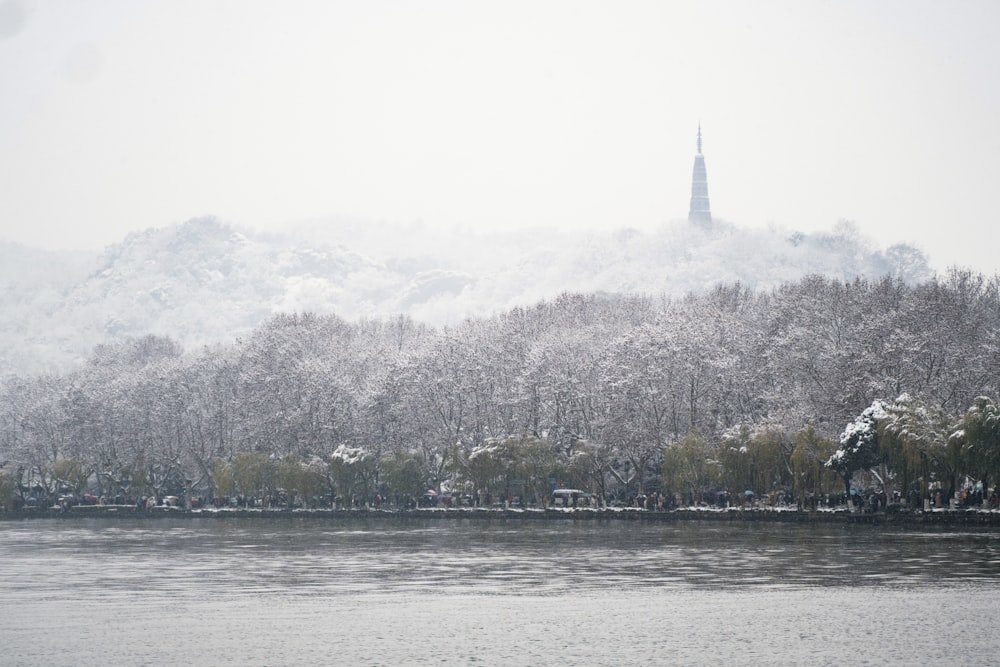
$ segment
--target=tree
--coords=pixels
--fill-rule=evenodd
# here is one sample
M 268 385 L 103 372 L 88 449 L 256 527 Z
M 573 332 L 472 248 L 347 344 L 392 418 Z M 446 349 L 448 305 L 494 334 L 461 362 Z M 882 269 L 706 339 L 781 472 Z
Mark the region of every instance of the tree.
M 343 502 L 353 505 L 355 500 L 362 505 L 366 505 L 377 462 L 368 452 L 361 448 L 353 448 L 342 444 L 337 447 L 331 455 L 329 461 L 336 487 L 337 493 Z
M 797 432 L 794 437 L 794 446 L 791 457 L 793 476 L 793 491 L 802 507 L 815 509 L 814 500 L 817 494 L 824 491 L 826 466 L 824 464 L 834 452 L 834 444 L 830 439 L 822 437 L 813 427 L 810 426 Z
M 888 277 L 874 282 L 813 276 L 764 292 L 726 284 L 679 299 L 570 294 L 440 330 L 416 325 L 404 317 L 348 323 L 334 315 L 278 314 L 235 343 L 187 354 L 169 338 L 150 336 L 97 346 L 86 367 L 66 375 L 0 379 L 0 460 L 23 470 L 24 491 L 46 495 L 65 485 L 58 461 L 77 462 L 79 486 L 118 496 L 168 491 L 187 482 L 207 491 L 228 487 L 215 473 L 234 475 L 252 453 L 269 461 L 321 462 L 324 496 L 334 488 L 330 457 L 338 445 L 367 452 L 371 463 L 341 488 L 379 489 L 396 452 L 419 464 L 424 489 L 476 476 L 475 485 L 495 485 L 490 473 L 466 467 L 477 448 L 512 439 L 542 456 L 541 462 L 580 486 L 619 481 L 633 494 L 656 486 L 661 460 L 691 471 L 682 443 L 695 431 L 708 443 L 701 472 L 684 475 L 699 479 L 725 473 L 729 483 L 763 492 L 777 486 L 819 490 L 828 480 L 811 469 L 827 441 L 876 397 L 909 395 L 883 420 L 861 418 L 836 450 L 822 457 L 850 489 L 850 474 L 870 467 L 873 450 L 884 486 L 900 483 L 907 489 L 967 473 L 988 481 L 1000 474 L 1000 462 L 989 437 L 991 404 L 974 398 L 1000 393 L 1000 281 L 957 270 L 914 287 Z M 976 402 L 956 438 L 944 439 L 952 414 Z M 248 494 L 274 487 L 271 471 L 246 488 Z M 785 437 L 810 424 L 809 447 Z M 669 467 L 664 472 L 667 485 L 690 489 Z M 503 479 L 531 476 L 516 470 Z
M 845 491 L 850 499 L 852 475 L 857 471 L 871 468 L 879 462 L 878 435 L 878 421 L 887 417 L 885 402 L 876 400 L 848 425 L 840 436 L 840 446 L 825 463 L 826 467 L 833 469 L 842 476 L 845 484 Z
M 506 484 L 511 475 L 514 463 L 513 459 L 514 455 L 506 438 L 489 439 L 484 443 L 473 448 L 462 461 L 462 477 L 473 485 L 470 491 L 481 496 L 498 494 L 502 491 L 506 493 Z
M 213 494 L 216 498 L 228 498 L 236 495 L 236 482 L 234 476 L 233 465 L 220 458 L 217 458 L 212 461 L 214 485 Z
M 770 428 L 756 431 L 751 441 L 752 469 L 753 489 L 759 493 L 768 493 L 781 491 L 790 485 L 792 468 L 790 459 L 793 448 L 793 444 L 784 432 Z
M 501 493 L 505 496 L 518 494 L 526 501 L 534 498 L 537 503 L 548 496 L 550 477 L 557 476 L 558 458 L 552 442 L 532 436 L 510 437 L 492 439 L 472 450 L 465 459 L 461 467 L 461 477 L 471 483 L 473 492 L 493 494 Z
M 273 467 L 267 456 L 261 453 L 237 453 L 232 460 L 232 477 L 237 493 L 243 497 L 245 502 L 255 497 L 265 495 L 269 492 L 273 473 Z
M 738 494 L 741 500 L 745 491 L 755 491 L 754 484 L 754 472 L 752 450 L 752 433 L 749 425 L 743 424 L 725 433 L 718 447 L 717 457 L 721 468 L 722 482 L 730 494 Z
M 278 496 L 277 500 L 284 503 L 290 509 L 295 507 L 297 497 L 302 497 L 307 504 L 315 491 L 313 481 L 309 477 L 307 468 L 297 455 L 289 454 L 277 461 L 274 466 L 274 472 L 275 492 Z
M 879 441 L 882 459 L 888 464 L 886 468 L 902 474 L 904 495 L 908 490 L 909 481 L 915 478 L 920 479 L 920 496 L 924 499 L 929 498 L 929 486 L 933 476 L 947 478 L 950 484 L 948 496 L 954 493 L 954 477 L 957 471 L 957 463 L 949 454 L 948 441 L 955 428 L 952 420 L 940 407 L 930 406 L 903 393 L 887 408 L 885 418 L 880 421 Z M 883 477 L 884 483 L 889 481 L 888 469 Z
M 983 490 L 984 502 L 987 495 L 989 479 L 995 479 L 1000 472 L 1000 408 L 992 399 L 980 395 L 964 415 L 961 431 L 956 434 L 964 443 L 966 466 L 970 473 L 980 480 Z
M 712 459 L 710 448 L 704 439 L 696 432 L 691 432 L 681 440 L 667 447 L 663 455 L 663 463 L 664 483 L 667 488 L 675 492 L 688 494 L 692 500 L 698 497 L 704 489 L 711 487 L 718 479 L 718 462 Z
M 417 454 L 412 452 L 395 451 L 388 455 L 383 457 L 381 464 L 381 481 L 386 493 L 391 495 L 399 506 L 407 506 L 425 492 L 425 471 L 421 460 Z
M 9 465 L 0 465 L 0 510 L 7 511 L 12 509 L 16 506 L 15 499 L 19 502 L 23 501 L 18 492 L 21 479 L 21 475 L 22 471 Z
M 550 489 L 549 478 L 557 473 L 557 455 L 555 447 L 552 442 L 532 436 L 525 436 L 520 438 L 509 438 L 509 445 L 513 454 L 513 474 L 520 483 L 520 488 L 516 489 L 524 502 L 533 500 L 537 503 L 542 503 L 549 493 Z
M 792 451 L 792 444 L 783 432 L 773 429 L 765 429 L 753 431 L 749 425 L 744 424 L 727 432 L 723 437 L 719 447 L 718 457 L 722 468 L 723 479 L 729 491 L 743 492 L 750 490 L 759 495 L 782 490 L 790 484 L 792 471 L 790 459 Z
M 607 482 L 615 454 L 614 449 L 604 444 L 587 440 L 578 440 L 573 445 L 566 466 L 566 471 L 569 477 L 568 483 L 574 488 L 587 489 L 596 489 L 602 505 L 606 501 L 608 493 Z

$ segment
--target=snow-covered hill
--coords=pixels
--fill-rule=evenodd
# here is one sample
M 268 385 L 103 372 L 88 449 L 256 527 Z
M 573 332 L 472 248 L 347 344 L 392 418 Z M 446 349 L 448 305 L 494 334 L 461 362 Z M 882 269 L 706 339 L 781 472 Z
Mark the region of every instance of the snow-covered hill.
M 406 313 L 423 322 L 440 325 L 533 303 L 565 292 L 625 292 L 677 296 L 734 280 L 756 289 L 767 289 L 814 272 L 843 279 L 891 274 L 912 283 L 931 276 L 926 256 L 905 244 L 883 250 L 872 248 L 849 223 L 841 223 L 830 233 L 805 235 L 780 229 L 750 230 L 719 222 L 708 229 L 677 221 L 651 233 L 627 229 L 605 234 L 541 231 L 486 235 L 467 230 L 448 233 L 416 225 L 395 227 L 339 221 L 282 236 L 239 229 L 207 217 L 166 228 L 133 233 L 98 256 L 53 253 L 0 242 L 0 375 L 63 371 L 83 363 L 96 344 L 151 333 L 170 336 L 187 348 L 238 338 L 278 311 L 332 312 L 349 319 Z

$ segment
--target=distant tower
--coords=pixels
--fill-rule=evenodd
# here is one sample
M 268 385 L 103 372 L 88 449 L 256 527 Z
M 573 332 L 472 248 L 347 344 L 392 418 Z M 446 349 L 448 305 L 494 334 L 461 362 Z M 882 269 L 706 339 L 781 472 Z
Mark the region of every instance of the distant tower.
M 700 124 L 699 122 L 697 141 L 697 153 L 694 161 L 692 185 L 692 191 L 689 214 L 689 222 L 706 226 L 711 225 L 712 221 L 709 202 L 707 176 L 704 158 L 702 154 L 702 141 Z

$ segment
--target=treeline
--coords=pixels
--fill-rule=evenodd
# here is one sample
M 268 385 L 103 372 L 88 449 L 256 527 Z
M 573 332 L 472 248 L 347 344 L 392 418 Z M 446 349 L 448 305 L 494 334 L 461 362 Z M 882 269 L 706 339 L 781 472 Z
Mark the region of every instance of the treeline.
M 694 498 L 708 491 L 815 494 L 843 491 L 857 471 L 873 477 L 867 482 L 908 495 L 940 485 L 951 490 L 969 478 L 990 479 L 1000 468 L 986 436 L 991 426 L 961 432 L 971 408 L 989 414 L 1000 377 L 1000 282 L 958 270 L 916 286 L 893 280 L 843 282 L 815 276 L 764 293 L 734 283 L 680 299 L 574 294 L 439 330 L 402 318 L 355 321 L 311 314 L 277 314 L 236 344 L 185 352 L 170 338 L 151 336 L 96 348 L 86 368 L 67 375 L 7 378 L 0 387 L 0 449 L 5 497 L 89 492 L 109 497 L 149 495 L 270 496 L 310 504 L 335 497 L 411 498 L 428 489 L 541 499 L 555 483 L 616 498 L 654 492 Z M 855 427 L 867 408 L 869 431 Z

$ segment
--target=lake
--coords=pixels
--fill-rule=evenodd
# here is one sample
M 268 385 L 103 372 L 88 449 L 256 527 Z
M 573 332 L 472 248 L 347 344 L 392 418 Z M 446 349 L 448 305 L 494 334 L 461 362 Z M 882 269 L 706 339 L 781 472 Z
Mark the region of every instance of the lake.
M 852 664 L 861 665 L 997 662 L 1000 644 L 992 627 L 1000 607 L 1000 531 L 923 530 L 856 525 L 714 522 L 546 521 L 443 519 L 307 519 L 265 518 L 45 519 L 0 522 L 0 586 L 4 607 L 0 622 L 0 663 L 7 665 L 270 665 L 311 664 L 372 665 L 576 665 Z

